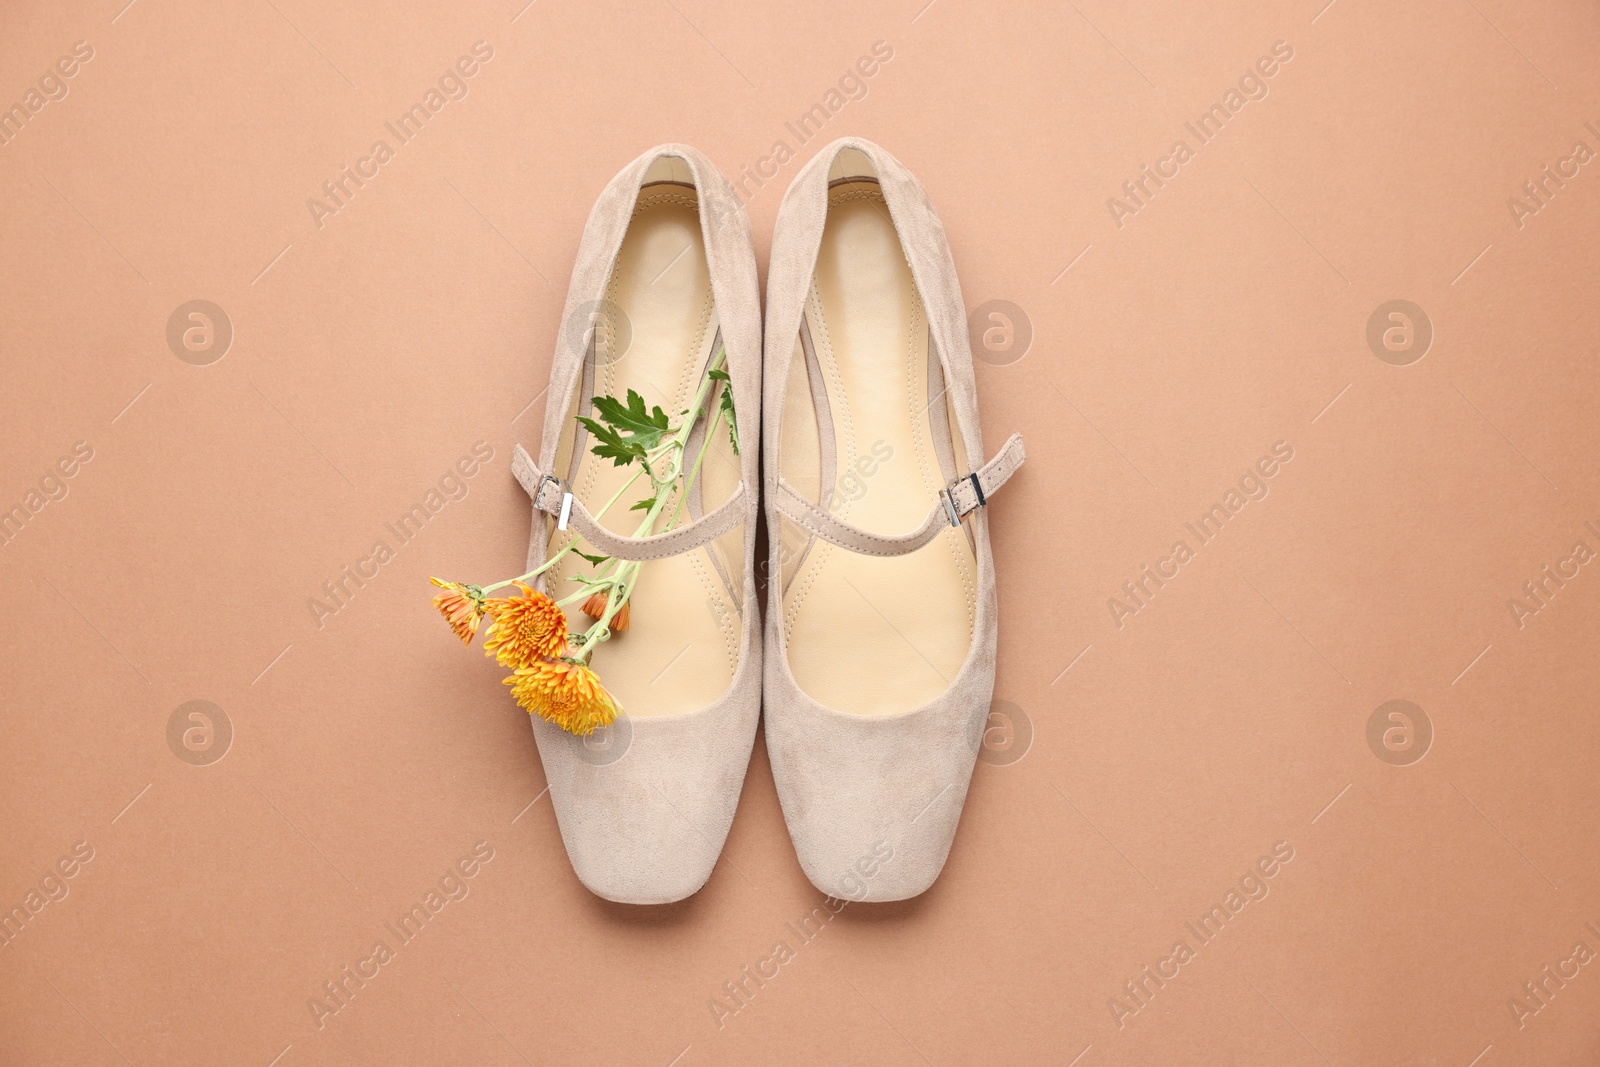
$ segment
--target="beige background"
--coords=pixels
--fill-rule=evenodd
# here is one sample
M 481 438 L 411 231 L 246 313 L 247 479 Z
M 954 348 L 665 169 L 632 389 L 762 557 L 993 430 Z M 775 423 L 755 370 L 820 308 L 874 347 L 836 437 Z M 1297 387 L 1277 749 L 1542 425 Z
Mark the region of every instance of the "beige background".
M 1592 4 L 1473 0 L 1195 5 L 935 3 L 767 5 L 701 0 L 612 4 L 468 0 L 425 10 L 287 0 L 7 3 L 0 15 L 0 104 L 19 102 L 81 40 L 94 54 L 0 149 L 0 291 L 5 294 L 0 507 L 19 506 L 78 441 L 93 452 L 0 550 L 6 589 L 0 908 L 19 908 L 78 841 L 94 852 L 0 951 L 0 1062 L 8 1064 L 878 1063 L 1581 1065 L 1600 1060 L 1600 963 L 1586 965 L 1520 1026 L 1508 1002 L 1581 942 L 1600 953 L 1596 688 L 1600 571 L 1588 564 L 1519 628 L 1509 601 L 1582 542 L 1600 552 L 1595 303 L 1600 163 L 1590 162 L 1519 223 L 1507 201 L 1583 142 L 1600 152 L 1600 15 Z M 922 900 L 849 908 L 807 944 L 788 927 L 821 902 L 795 863 L 759 740 L 724 859 L 698 897 L 664 909 L 609 906 L 582 890 L 564 857 L 525 716 L 502 694 L 494 664 L 453 644 L 427 604 L 429 573 L 483 580 L 510 574 L 523 557 L 529 506 L 508 473 L 512 444 L 534 439 L 568 271 L 593 195 L 625 161 L 662 140 L 695 143 L 745 186 L 762 261 L 783 187 L 821 142 L 849 131 L 878 140 L 917 171 L 945 219 L 969 306 L 1011 301 L 1033 331 L 1026 354 L 1000 347 L 978 369 L 988 443 L 1023 430 L 1031 461 L 991 508 L 1003 615 L 997 716 L 945 874 Z M 1421 361 L 1395 366 L 1368 348 L 1368 317 L 1396 298 L 1420 305 L 1435 334 Z M 235 335 L 221 360 L 194 366 L 167 345 L 168 318 L 195 298 L 221 307 Z M 1184 531 L 1281 440 L 1294 458 L 1206 545 Z M 494 855 L 411 944 L 386 930 L 480 840 Z M 481 440 L 494 456 L 409 544 L 385 531 Z M 1185 931 L 1280 841 L 1294 856 L 1208 945 Z M 384 131 L 481 40 L 494 54 L 409 144 Z M 1281 41 L 1294 53 L 1208 145 L 1184 130 Z M 788 127 L 881 40 L 894 54 L 805 146 Z M 1119 228 L 1106 202 L 1182 137 L 1194 156 Z M 395 155 L 319 228 L 306 201 L 384 138 Z M 1183 538 L 1194 557 L 1120 628 L 1107 602 Z M 384 939 L 395 957 L 318 1028 L 307 1002 Z M 320 627 L 307 602 L 382 539 L 395 555 Z M 1110 1002 L 1184 937 L 1197 952 L 1138 1012 L 1117 1020 Z M 783 940 L 796 956 L 720 1026 L 710 1002 Z M 212 701 L 232 726 L 195 752 L 169 745 L 168 720 L 189 700 Z M 1388 700 L 1413 701 L 1413 735 L 1368 745 L 1368 719 Z

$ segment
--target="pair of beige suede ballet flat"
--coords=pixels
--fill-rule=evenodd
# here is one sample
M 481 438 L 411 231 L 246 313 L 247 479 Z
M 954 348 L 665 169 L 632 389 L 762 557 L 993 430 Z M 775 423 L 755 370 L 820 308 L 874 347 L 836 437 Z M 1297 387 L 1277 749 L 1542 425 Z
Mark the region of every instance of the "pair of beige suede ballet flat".
M 668 903 L 692 895 L 709 879 L 730 828 L 763 706 L 768 750 L 785 819 L 805 874 L 822 891 L 844 899 L 890 901 L 922 894 L 943 869 L 966 796 L 993 690 L 997 628 L 996 583 L 984 506 L 1025 458 L 1016 434 L 985 464 L 964 305 L 942 225 L 921 186 L 902 164 L 873 143 L 849 137 L 830 144 L 797 175 L 780 206 L 770 258 L 764 344 L 755 255 L 747 216 L 731 185 L 702 153 L 680 144 L 655 147 L 624 168 L 601 193 L 582 237 L 558 341 L 537 463 L 518 446 L 513 470 L 534 501 L 530 570 L 576 539 L 580 545 L 540 578 L 551 589 L 585 577 L 593 566 L 579 551 L 645 562 L 631 594 L 628 629 L 594 649 L 592 665 L 625 714 L 589 739 L 535 718 L 532 724 L 561 833 L 577 877 L 599 897 L 632 904 Z M 579 421 L 597 398 L 637 392 L 650 405 L 683 412 L 719 357 L 742 441 L 697 427 L 704 460 L 686 492 L 681 523 L 651 537 L 628 537 L 648 489 L 632 485 Z M 765 636 L 758 615 L 755 550 L 763 496 L 769 553 Z

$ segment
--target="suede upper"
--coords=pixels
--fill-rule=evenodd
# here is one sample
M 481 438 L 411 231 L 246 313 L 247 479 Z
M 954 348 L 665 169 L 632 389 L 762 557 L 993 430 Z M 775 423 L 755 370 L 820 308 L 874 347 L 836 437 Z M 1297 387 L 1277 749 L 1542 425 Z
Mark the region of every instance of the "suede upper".
M 711 875 L 731 824 L 753 743 L 761 701 L 761 645 L 753 567 L 758 504 L 757 448 L 753 431 L 740 458 L 742 490 L 731 502 L 743 514 L 718 518 L 723 528 L 735 517 L 743 531 L 742 573 L 730 577 L 743 594 L 737 662 L 728 691 L 706 707 L 685 714 L 630 716 L 610 728 L 613 749 L 601 749 L 536 718 L 532 725 L 564 844 L 578 877 L 593 893 L 613 901 L 642 904 L 672 902 L 695 893 Z M 516 468 L 535 504 L 528 556 L 529 569 L 543 562 L 556 518 L 540 490 L 552 470 L 588 352 L 571 343 L 567 326 L 602 301 L 648 171 L 665 156 L 683 161 L 692 177 L 713 296 L 738 416 L 753 430 L 759 414 L 761 322 L 756 266 L 747 217 L 732 187 L 708 159 L 693 148 L 670 143 L 650 150 L 622 169 L 599 195 L 585 229 L 572 274 L 555 355 L 537 464 L 518 448 Z M 654 539 L 652 548 L 630 555 L 629 538 L 611 538 L 606 545 L 621 558 L 652 558 L 675 546 L 671 534 Z
M 825 706 L 804 692 L 791 669 L 778 604 L 783 563 L 780 502 L 794 496 L 793 488 L 780 482 L 781 412 L 829 210 L 830 172 L 839 153 L 854 149 L 870 161 L 926 313 L 931 347 L 939 356 L 958 442 L 975 470 L 984 456 L 964 306 L 943 228 L 923 188 L 902 164 L 871 142 L 847 137 L 827 146 L 797 174 L 780 207 L 771 254 L 766 315 L 763 479 L 771 554 L 766 633 L 764 707 L 767 744 L 782 808 L 802 867 L 815 886 L 830 894 L 864 900 L 900 900 L 926 891 L 944 866 L 962 809 L 993 693 L 997 616 L 994 570 L 984 507 L 976 507 L 968 520 L 977 567 L 970 650 L 944 693 L 915 710 L 886 715 L 850 714 Z M 840 545 L 871 553 L 873 545 L 916 547 L 928 538 L 864 536 L 836 530 L 820 500 L 812 530 Z M 1022 460 L 1020 439 L 1013 439 L 995 470 L 1007 477 Z M 863 860 L 875 871 L 861 890 Z M 984 501 L 961 497 L 963 513 Z M 960 492 L 977 497 L 976 485 Z M 789 501 L 791 515 L 804 511 Z

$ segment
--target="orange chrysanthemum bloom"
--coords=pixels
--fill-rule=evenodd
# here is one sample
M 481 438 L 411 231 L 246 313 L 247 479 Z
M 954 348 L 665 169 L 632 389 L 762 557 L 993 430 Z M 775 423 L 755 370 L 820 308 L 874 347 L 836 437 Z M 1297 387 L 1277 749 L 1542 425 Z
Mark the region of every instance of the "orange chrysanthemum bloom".
M 597 728 L 612 723 L 620 710 L 614 698 L 608 693 L 592 670 L 585 665 L 562 659 L 543 659 L 515 671 L 503 684 L 510 685 L 516 702 L 531 713 L 575 735 L 587 736 Z
M 482 592 L 476 587 L 441 580 L 432 576 L 429 582 L 445 591 L 432 598 L 432 603 L 445 619 L 453 632 L 461 639 L 464 645 L 469 643 L 476 633 L 485 611 L 485 602 Z
M 540 658 L 559 657 L 567 652 L 568 632 L 565 614 L 552 598 L 520 582 L 516 582 L 522 595 L 486 601 L 486 611 L 493 619 L 484 645 L 486 653 L 495 657 L 501 665 L 515 669 L 530 665 Z
M 594 593 L 583 603 L 582 610 L 586 615 L 597 620 L 603 617 L 608 604 L 608 593 Z M 628 629 L 630 603 L 625 601 L 614 615 L 608 627 L 612 634 L 619 635 Z

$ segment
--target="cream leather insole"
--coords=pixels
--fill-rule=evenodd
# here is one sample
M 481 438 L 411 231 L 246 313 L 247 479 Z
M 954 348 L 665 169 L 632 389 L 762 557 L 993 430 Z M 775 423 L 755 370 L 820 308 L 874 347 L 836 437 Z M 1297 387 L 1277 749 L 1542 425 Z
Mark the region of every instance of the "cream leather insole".
M 900 534 L 917 528 L 934 506 L 947 480 L 940 463 L 935 433 L 943 422 L 930 417 L 927 316 L 877 184 L 856 181 L 834 189 L 805 315 L 829 403 L 836 457 L 831 509 L 837 518 L 875 533 Z M 975 560 L 964 529 L 952 526 L 916 552 L 896 557 L 867 557 L 816 539 L 784 590 L 783 607 L 789 666 L 803 691 L 836 710 L 863 715 L 886 715 L 912 710 L 941 695 L 954 679 L 970 650 L 976 597 Z M 786 469 L 785 477 L 797 486 L 815 486 L 817 474 L 798 478 Z
M 632 330 L 627 348 L 617 355 L 618 332 L 596 334 L 593 393 L 624 399 L 629 388 L 665 410 L 675 426 L 691 400 L 711 356 L 718 325 L 693 188 L 673 183 L 645 186 L 608 283 L 607 298 L 619 308 Z M 666 715 L 698 710 L 727 691 L 737 665 L 740 625 L 739 608 L 722 575 L 733 574 L 736 591 L 742 595 L 742 524 L 717 542 L 673 557 L 645 562 L 631 598 L 629 628 L 596 649 L 591 661 L 600 678 L 631 717 Z M 637 467 L 619 467 L 586 451 L 593 441 L 583 434 L 585 447 L 570 485 L 591 513 L 599 510 Z M 721 429 L 698 475 L 704 514 L 728 498 L 739 479 L 739 465 Z M 629 507 L 650 495 L 650 482 L 642 475 L 599 521 L 607 530 L 633 537 L 644 514 Z M 598 569 L 571 553 L 554 570 L 548 589 L 558 600 L 579 590 L 571 575 L 593 573 Z M 576 436 L 572 410 L 568 414 L 553 472 L 566 479 Z M 593 624 L 578 603 L 568 607 L 569 626 L 576 632 Z M 574 535 L 550 523 L 550 552 L 559 551 Z M 714 414 L 718 393 L 712 393 L 707 405 Z M 593 547 L 580 543 L 581 550 L 598 555 Z M 583 413 L 593 415 L 592 405 L 583 402 Z M 696 453 L 691 451 L 684 466 L 691 467 Z

